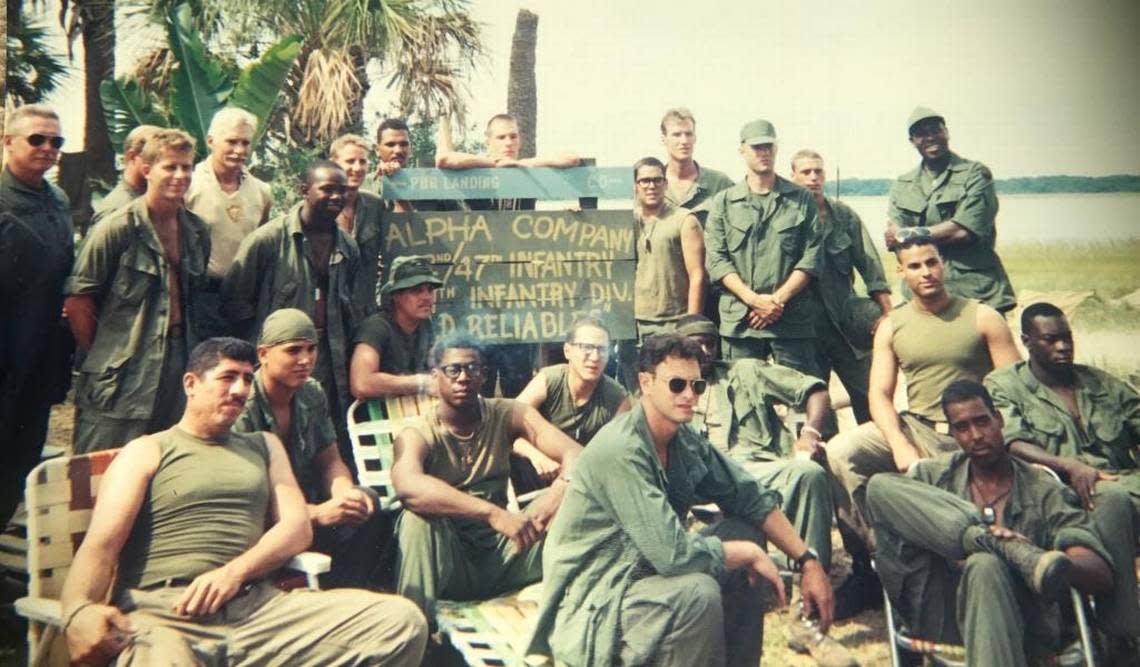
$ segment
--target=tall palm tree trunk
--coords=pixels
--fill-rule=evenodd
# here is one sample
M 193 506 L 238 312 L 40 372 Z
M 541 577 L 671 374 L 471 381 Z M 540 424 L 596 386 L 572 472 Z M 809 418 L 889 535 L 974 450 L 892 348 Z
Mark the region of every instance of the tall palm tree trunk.
M 84 135 L 85 152 L 88 157 L 88 178 L 96 178 L 111 184 L 116 178 L 115 158 L 105 120 L 103 106 L 100 94 L 100 85 L 103 81 L 113 79 L 115 67 L 115 13 L 114 2 L 107 0 L 77 0 L 75 10 L 82 13 L 80 24 L 84 50 L 85 92 L 84 91 L 86 115 Z
M 511 48 L 507 104 L 508 112 L 517 119 L 521 136 L 520 157 L 532 157 L 536 155 L 536 125 L 537 103 L 535 68 L 535 58 L 538 16 L 525 9 L 520 9 L 516 18 L 516 25 Z

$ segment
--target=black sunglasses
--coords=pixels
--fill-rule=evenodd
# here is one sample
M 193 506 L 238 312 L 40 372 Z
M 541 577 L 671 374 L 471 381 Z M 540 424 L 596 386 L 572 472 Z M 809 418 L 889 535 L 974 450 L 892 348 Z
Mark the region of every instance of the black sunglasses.
M 691 380 L 687 380 L 679 377 L 674 377 L 667 380 L 667 385 L 670 391 L 675 394 L 680 394 L 685 390 L 686 386 L 691 386 L 694 395 L 698 396 L 703 394 L 707 387 L 707 382 L 704 378 L 699 378 Z
M 482 373 L 484 368 L 483 364 L 476 362 L 470 362 L 465 364 L 455 363 L 439 366 L 439 370 L 449 379 L 454 380 L 459 378 L 462 372 L 466 372 L 470 379 Z
M 25 138 L 28 143 L 34 147 L 38 147 L 48 141 L 53 149 L 60 149 L 64 142 L 64 137 L 60 136 L 50 136 L 36 133 L 28 135 Z

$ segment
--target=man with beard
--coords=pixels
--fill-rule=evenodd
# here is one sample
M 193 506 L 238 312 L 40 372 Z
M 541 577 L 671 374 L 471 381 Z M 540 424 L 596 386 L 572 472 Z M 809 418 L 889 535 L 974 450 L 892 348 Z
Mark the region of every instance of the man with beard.
M 569 328 L 562 351 L 568 362 L 543 368 L 516 399 L 537 409 L 541 415 L 577 443 L 586 446 L 599 429 L 617 414 L 631 409 L 628 394 L 621 384 L 603 374 L 611 351 L 610 334 L 604 323 L 596 317 L 586 316 L 574 321 Z M 520 494 L 547 486 L 556 478 L 560 469 L 558 464 L 525 440 L 516 440 L 511 459 L 511 479 L 516 493 Z
M 897 243 L 899 230 L 910 227 L 921 227 L 927 229 L 945 260 L 947 289 L 957 296 L 977 300 L 1004 314 L 1014 308 L 1016 301 L 1012 285 L 995 250 L 996 234 L 995 219 L 998 209 L 992 173 L 985 165 L 960 157 L 948 148 L 949 134 L 943 117 L 932 109 L 917 107 L 907 121 L 910 141 L 921 157 L 921 164 L 899 177 L 891 187 L 885 238 L 887 248 L 892 250 Z M 904 284 L 903 296 L 910 296 Z
M 148 185 L 144 196 L 102 220 L 87 236 L 66 289 L 68 321 L 79 349 L 87 351 L 76 382 L 77 415 L 74 446 L 76 453 L 119 447 L 138 436 L 171 427 L 182 414 L 184 395 L 180 388 L 188 351 L 202 337 L 196 306 L 203 289 L 211 247 L 208 229 L 203 221 L 184 207 L 184 196 L 191 181 L 195 143 L 189 135 L 179 130 L 161 130 L 149 138 L 142 152 L 143 170 Z
M 485 599 L 540 580 L 543 537 L 561 502 L 581 448 L 530 407 L 513 399 L 485 399 L 478 393 L 485 374 L 479 342 L 460 333 L 437 341 L 431 353 L 432 379 L 440 401 L 399 434 L 394 443 L 395 461 L 391 472 L 392 483 L 404 508 L 397 524 L 398 557 L 396 591 L 417 602 L 431 619 L 436 599 L 468 600 Z M 506 509 L 511 447 L 516 438 L 525 438 L 562 466 L 562 475 L 522 513 Z
M 346 425 L 346 411 L 349 404 L 347 348 L 359 319 L 359 310 L 353 302 L 353 287 L 359 267 L 359 252 L 355 243 L 335 222 L 344 205 L 347 177 L 339 165 L 326 160 L 316 160 L 304 170 L 300 184 L 301 202 L 280 217 L 257 229 L 243 241 L 223 283 L 222 294 L 227 316 L 244 338 L 254 341 L 269 313 L 282 308 L 296 308 L 308 314 L 317 328 L 319 353 L 313 375 L 324 389 L 338 434 L 341 456 L 350 468 L 354 467 Z
M 1131 543 L 1134 535 L 1100 535 L 1090 516 L 1077 507 L 1072 493 L 1048 474 L 1010 456 L 1002 433 L 1003 421 L 984 386 L 974 381 L 958 380 L 948 386 L 940 399 L 949 428 L 960 450 L 918 462 L 906 476 L 891 473 L 874 476 L 868 484 L 867 507 L 880 542 L 876 559 L 884 586 L 923 652 L 934 650 L 933 642 L 965 645 L 967 665 L 982 667 L 1016 667 L 1028 664 L 1026 652 L 1054 651 L 1060 647 L 1061 621 L 1056 601 L 1065 595 L 1071 582 L 1079 592 L 1097 594 L 1097 618 L 1111 619 L 1119 613 L 1137 614 L 1136 581 L 1131 558 L 1113 568 L 1111 541 Z M 1114 585 L 1128 591 L 1121 608 L 1112 607 Z M 1127 502 L 1116 504 L 1116 511 L 1127 513 Z

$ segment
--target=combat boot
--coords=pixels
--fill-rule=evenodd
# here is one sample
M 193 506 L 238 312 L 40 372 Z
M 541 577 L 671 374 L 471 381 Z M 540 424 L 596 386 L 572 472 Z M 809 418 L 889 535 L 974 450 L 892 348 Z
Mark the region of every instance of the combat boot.
M 983 552 L 995 555 L 1012 567 L 1032 590 L 1048 601 L 1057 601 L 1067 593 L 1069 586 L 1069 576 L 1072 562 L 1063 552 L 1056 550 L 1045 550 L 1026 540 L 1017 538 L 1000 539 L 990 533 L 986 526 L 972 525 L 964 532 L 962 542 L 967 554 Z

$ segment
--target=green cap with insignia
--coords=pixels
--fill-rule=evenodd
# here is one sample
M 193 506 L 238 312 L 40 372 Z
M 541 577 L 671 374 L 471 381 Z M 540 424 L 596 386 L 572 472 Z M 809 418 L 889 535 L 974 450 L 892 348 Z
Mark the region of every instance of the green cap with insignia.
M 746 124 L 741 130 L 740 134 L 741 142 L 748 145 L 773 144 L 777 143 L 776 130 L 771 122 L 764 120 L 755 120 Z
M 919 106 L 915 108 L 910 115 L 907 122 L 908 133 L 912 131 L 915 124 L 930 118 L 936 118 L 944 123 L 944 117 L 939 113 L 929 108 Z
M 312 320 L 305 312 L 294 308 L 284 308 L 273 312 L 264 321 L 258 341 L 258 346 L 272 346 L 298 340 L 306 340 L 314 343 L 318 342 L 318 333 Z
M 380 288 L 380 294 L 385 295 L 397 291 L 412 288 L 427 283 L 440 288 L 444 282 L 438 278 L 431 265 L 429 258 L 424 256 L 405 256 L 396 258 L 393 262 L 389 274 L 389 280 Z

